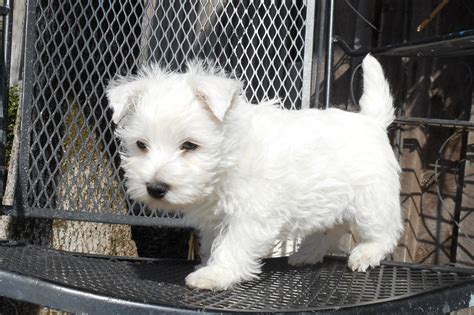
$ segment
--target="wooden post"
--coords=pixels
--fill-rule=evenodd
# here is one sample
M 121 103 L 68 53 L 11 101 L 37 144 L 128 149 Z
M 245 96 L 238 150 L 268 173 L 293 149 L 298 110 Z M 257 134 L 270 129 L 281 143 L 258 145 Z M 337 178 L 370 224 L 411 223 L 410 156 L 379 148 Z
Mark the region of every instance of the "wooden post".
M 21 72 L 22 68 L 21 69 L 23 55 L 24 45 L 24 31 L 26 15 L 26 1 L 15 1 L 13 10 L 12 33 L 12 42 L 10 78 L 10 86 L 17 85 L 22 78 Z

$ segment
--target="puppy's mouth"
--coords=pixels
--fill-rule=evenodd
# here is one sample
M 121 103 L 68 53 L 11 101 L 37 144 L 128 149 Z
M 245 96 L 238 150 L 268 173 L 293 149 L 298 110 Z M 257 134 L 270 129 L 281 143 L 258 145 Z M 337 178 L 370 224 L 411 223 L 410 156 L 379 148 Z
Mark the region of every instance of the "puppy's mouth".
M 142 201 L 149 207 L 153 209 L 157 209 L 162 210 L 169 212 L 179 212 L 184 211 L 200 203 L 195 200 L 174 200 L 176 196 L 170 196 L 174 193 L 170 191 L 170 195 L 166 194 L 163 198 L 155 198 L 148 195 L 146 199 Z

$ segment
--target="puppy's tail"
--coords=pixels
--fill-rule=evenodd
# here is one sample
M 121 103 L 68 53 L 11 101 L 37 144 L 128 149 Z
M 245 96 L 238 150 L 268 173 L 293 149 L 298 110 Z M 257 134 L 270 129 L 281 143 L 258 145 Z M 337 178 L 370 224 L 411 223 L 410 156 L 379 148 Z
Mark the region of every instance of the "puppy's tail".
M 362 63 L 363 75 L 363 94 L 359 102 L 360 108 L 361 108 L 360 113 L 373 118 L 381 123 L 386 128 L 393 122 L 394 118 L 393 100 L 388 83 L 385 77 L 380 63 L 372 56 L 369 53 L 364 59 Z

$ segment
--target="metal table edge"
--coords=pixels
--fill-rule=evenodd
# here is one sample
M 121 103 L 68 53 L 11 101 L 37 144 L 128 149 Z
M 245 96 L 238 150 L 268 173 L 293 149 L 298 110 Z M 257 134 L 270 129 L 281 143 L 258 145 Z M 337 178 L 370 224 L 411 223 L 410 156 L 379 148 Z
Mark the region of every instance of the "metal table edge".
M 175 314 L 187 314 L 204 313 L 196 309 L 191 309 L 172 307 L 164 305 L 159 305 L 149 304 L 101 295 L 54 282 L 9 271 L 0 270 L 0 295 L 9 298 L 28 302 L 61 310 L 72 312 L 84 312 L 94 314 L 100 312 L 126 314 L 139 314 L 143 312 L 154 314 L 170 313 Z

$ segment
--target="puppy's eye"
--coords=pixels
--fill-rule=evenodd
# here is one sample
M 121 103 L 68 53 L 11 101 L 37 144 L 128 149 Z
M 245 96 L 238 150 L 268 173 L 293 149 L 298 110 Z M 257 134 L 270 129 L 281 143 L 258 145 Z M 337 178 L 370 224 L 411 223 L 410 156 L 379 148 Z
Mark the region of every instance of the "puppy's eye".
M 137 140 L 136 143 L 137 147 L 142 151 L 148 151 L 148 147 L 147 147 L 146 143 L 140 140 Z
M 198 145 L 189 141 L 184 142 L 181 146 L 181 149 L 187 151 L 193 151 L 197 149 L 198 147 Z

